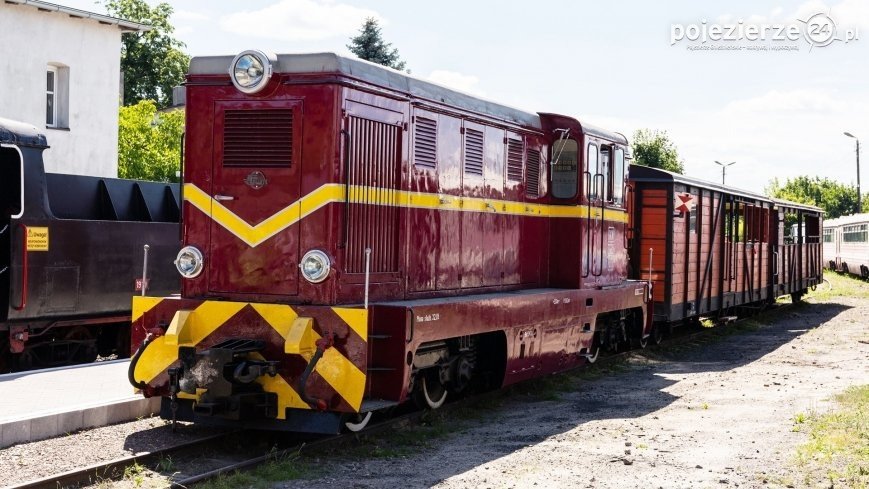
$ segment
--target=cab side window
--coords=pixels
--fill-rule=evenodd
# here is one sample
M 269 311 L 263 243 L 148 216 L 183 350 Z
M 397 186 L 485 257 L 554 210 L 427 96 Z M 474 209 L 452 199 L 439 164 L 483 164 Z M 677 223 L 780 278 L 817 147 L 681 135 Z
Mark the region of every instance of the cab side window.
M 623 148 L 616 148 L 612 174 L 611 197 L 612 202 L 617 205 L 622 205 L 624 201 L 625 162 L 625 153 Z
M 551 170 L 552 188 L 552 194 L 554 198 L 567 199 L 575 197 L 577 193 L 578 171 L 578 145 L 576 141 L 572 139 L 562 139 L 553 144 L 552 153 L 552 166 Z
M 607 146 L 602 146 L 600 149 L 600 165 L 598 173 L 597 181 L 600 188 L 600 198 L 605 201 L 612 201 L 612 183 L 611 179 L 612 175 L 612 168 L 611 147 Z

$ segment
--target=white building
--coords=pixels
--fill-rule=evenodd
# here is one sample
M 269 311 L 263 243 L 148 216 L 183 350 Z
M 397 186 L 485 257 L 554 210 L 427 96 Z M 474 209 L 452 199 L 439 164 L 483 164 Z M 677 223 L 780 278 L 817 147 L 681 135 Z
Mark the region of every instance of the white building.
M 4 0 L 0 5 L 0 117 L 21 121 L 45 128 L 50 149 L 45 152 L 46 170 L 50 172 L 117 177 L 118 112 L 120 97 L 120 57 L 122 32 L 147 31 L 146 25 L 35 0 Z

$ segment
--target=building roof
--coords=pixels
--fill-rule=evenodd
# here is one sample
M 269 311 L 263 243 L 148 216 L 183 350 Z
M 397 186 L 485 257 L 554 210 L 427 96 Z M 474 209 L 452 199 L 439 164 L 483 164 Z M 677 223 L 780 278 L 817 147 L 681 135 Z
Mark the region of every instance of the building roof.
M 91 19 L 105 25 L 115 25 L 123 31 L 132 32 L 143 32 L 151 30 L 152 26 L 127 20 L 77 9 L 60 5 L 37 0 L 4 0 L 7 4 L 21 5 L 33 7 L 41 11 L 50 11 L 64 13 L 74 18 Z

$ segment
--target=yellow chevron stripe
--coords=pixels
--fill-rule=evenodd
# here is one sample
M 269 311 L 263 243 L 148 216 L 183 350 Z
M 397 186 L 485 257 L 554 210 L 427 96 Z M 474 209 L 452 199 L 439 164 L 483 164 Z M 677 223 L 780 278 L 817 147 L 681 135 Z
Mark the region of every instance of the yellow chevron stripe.
M 206 301 L 192 311 L 184 310 L 177 311 L 174 318 L 172 335 L 168 334 L 157 338 L 143 351 L 134 373 L 136 379 L 151 382 L 174 362 L 178 357 L 178 346 L 193 346 L 199 343 L 206 337 L 213 332 L 244 307 L 246 303 L 214 301 Z
M 368 312 L 366 309 L 354 308 L 347 308 L 333 307 L 332 310 L 347 324 L 365 341 L 367 342 L 368 320 Z
M 138 320 L 146 313 L 155 307 L 165 299 L 160 297 L 133 296 L 132 309 L 132 317 L 131 322 L 134 322 Z
M 350 405 L 358 411 L 361 405 L 367 376 L 354 363 L 345 357 L 336 348 L 328 348 L 314 370 Z M 298 315 L 290 306 L 277 304 L 250 304 L 285 340 L 288 335 L 293 322 Z M 363 338 L 367 340 L 367 311 L 363 309 L 332 308 L 340 317 Z M 322 337 L 315 332 L 310 336 L 313 343 Z M 306 360 L 310 360 L 312 354 L 302 355 Z M 360 331 L 360 326 L 364 326 L 364 330 Z
M 502 200 L 452 196 L 439 194 L 412 192 L 374 187 L 350 186 L 350 202 L 414 208 L 515 215 L 536 216 L 550 218 L 602 218 L 607 221 L 626 223 L 629 217 L 625 211 L 583 205 L 577 206 L 564 206 L 544 204 L 522 203 Z M 254 247 L 326 205 L 345 202 L 345 186 L 341 184 L 325 184 L 256 225 L 251 225 L 193 184 L 188 182 L 184 187 L 184 199 L 250 246 Z
M 276 393 L 278 398 L 278 406 L 277 419 L 286 419 L 286 408 L 305 409 L 311 409 L 309 405 L 303 401 L 299 395 L 295 390 L 284 378 L 279 375 L 273 376 L 265 375 L 258 378 L 256 382 L 262 385 L 265 391 Z M 251 356 L 255 359 L 263 361 L 266 360 L 260 353 L 253 353 Z

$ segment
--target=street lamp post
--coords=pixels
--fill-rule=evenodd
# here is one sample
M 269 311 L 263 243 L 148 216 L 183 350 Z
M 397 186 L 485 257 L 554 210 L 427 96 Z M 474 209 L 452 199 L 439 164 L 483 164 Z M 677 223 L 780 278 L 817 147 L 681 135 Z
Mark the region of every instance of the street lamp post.
M 854 138 L 856 142 L 856 153 L 857 175 L 857 208 L 855 213 L 859 213 L 862 211 L 861 200 L 860 175 L 860 162 L 859 158 L 860 154 L 860 143 L 858 138 L 849 132 L 843 132 L 847 137 Z
M 736 163 L 737 162 L 733 161 L 735 162 L 723 163 L 717 160 L 714 162 L 722 167 L 722 185 L 725 185 L 725 178 L 726 168 Z

